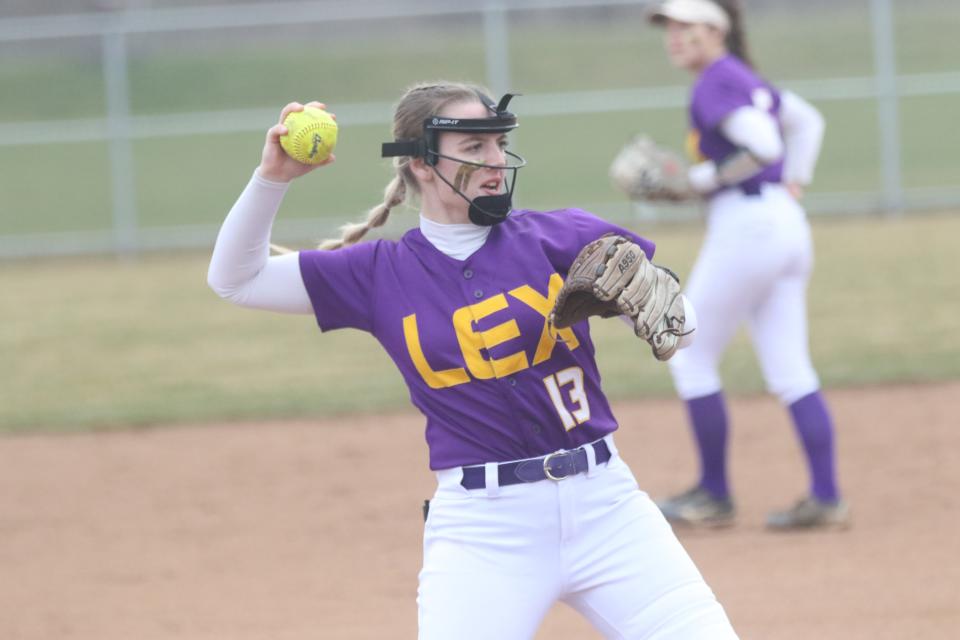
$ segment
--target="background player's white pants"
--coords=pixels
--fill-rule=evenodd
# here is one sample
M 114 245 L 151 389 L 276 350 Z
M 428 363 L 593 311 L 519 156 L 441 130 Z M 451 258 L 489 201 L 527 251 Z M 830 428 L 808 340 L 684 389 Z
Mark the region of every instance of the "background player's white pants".
M 431 504 L 424 536 L 424 560 L 418 593 L 420 640 L 526 640 L 533 638 L 541 621 L 555 600 L 563 600 L 581 612 L 606 638 L 666 640 L 724 640 L 737 638 L 725 613 L 654 503 L 638 487 L 630 470 L 616 454 L 607 465 L 595 465 L 590 472 L 564 479 L 468 491 L 460 485 L 460 469 L 438 472 L 439 485 Z
M 734 189 L 714 197 L 710 204 L 705 239 L 684 291 L 696 310 L 698 319 L 697 335 L 692 345 L 678 352 L 668 363 L 678 395 L 684 400 L 706 396 L 722 389 L 718 368 L 722 355 L 739 327 L 746 321 L 769 392 L 779 397 L 785 405 L 819 389 L 819 382 L 809 356 L 807 326 L 806 290 L 813 264 L 813 249 L 810 229 L 804 211 L 781 185 L 765 185 L 760 196 L 747 196 Z

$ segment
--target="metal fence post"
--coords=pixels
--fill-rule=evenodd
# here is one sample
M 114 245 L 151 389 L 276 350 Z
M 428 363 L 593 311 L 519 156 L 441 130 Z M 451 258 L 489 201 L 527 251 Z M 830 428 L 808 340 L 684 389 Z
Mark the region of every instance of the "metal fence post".
M 109 161 L 113 222 L 114 252 L 126 256 L 138 250 L 138 224 L 136 206 L 136 192 L 130 124 L 129 82 L 127 60 L 126 33 L 119 27 L 114 30 L 110 30 L 102 35 L 102 60 L 105 85 L 107 114 L 106 125 L 109 144 Z
M 128 0 L 141 8 L 135 10 L 107 11 L 81 10 L 73 14 L 12 17 L 0 8 L 0 48 L 18 43 L 93 38 L 99 44 L 107 112 L 104 117 L 75 117 L 68 109 L 55 126 L 36 127 L 38 120 L 6 117 L 0 121 L 0 148 L 45 144 L 106 143 L 109 153 L 108 185 L 93 185 L 110 191 L 113 220 L 88 230 L 59 229 L 32 233 L 12 233 L 0 228 L 0 258 L 36 255 L 61 255 L 110 251 L 127 255 L 147 249 L 196 246 L 198 234 L 215 232 L 213 225 L 188 224 L 172 229 L 162 224 L 145 225 L 139 218 L 133 141 L 196 133 L 261 131 L 263 110 L 230 108 L 132 116 L 129 85 L 130 39 L 142 34 L 189 33 L 238 28 L 265 29 L 292 24 L 323 24 L 434 16 L 450 20 L 465 16 L 482 21 L 486 80 L 494 96 L 510 90 L 531 90 L 529 86 L 514 86 L 509 54 L 511 36 L 519 32 L 516 17 L 572 9 L 637 6 L 637 0 L 482 0 L 478 3 L 394 2 L 331 2 L 323 0 L 272 2 L 261 0 L 229 4 L 162 8 L 150 0 Z M 878 120 L 877 142 L 881 156 L 878 171 L 882 184 L 876 189 L 811 194 L 807 209 L 812 213 L 845 214 L 879 209 L 889 213 L 954 208 L 960 204 L 960 185 L 948 180 L 920 189 L 903 183 L 908 167 L 903 164 L 899 100 L 915 96 L 960 97 L 960 69 L 897 75 L 893 8 L 905 5 L 891 0 L 845 0 L 835 3 L 837 10 L 849 5 L 871 10 L 874 69 L 861 76 L 798 79 L 794 87 L 810 100 L 849 101 L 876 104 Z M 675 86 L 637 87 L 630 89 L 590 89 L 572 78 L 566 92 L 530 92 L 521 103 L 525 117 L 579 113 L 590 114 L 683 107 L 685 93 Z M 374 101 L 348 105 L 353 114 L 367 122 L 379 122 L 388 107 Z M 924 17 L 947 21 L 949 12 L 941 11 Z M 277 11 L 281 4 L 297 11 Z M 595 203 L 619 207 L 620 203 Z M 517 135 L 511 141 L 519 149 Z
M 881 156 L 882 206 L 885 213 L 901 213 L 904 207 L 901 168 L 901 155 L 898 99 L 892 5 L 891 0 L 871 0 L 872 25 L 880 148 Z
M 489 89 L 497 96 L 513 89 L 510 85 L 509 40 L 507 28 L 507 11 L 500 2 L 489 2 L 483 10 L 484 25 L 485 57 Z

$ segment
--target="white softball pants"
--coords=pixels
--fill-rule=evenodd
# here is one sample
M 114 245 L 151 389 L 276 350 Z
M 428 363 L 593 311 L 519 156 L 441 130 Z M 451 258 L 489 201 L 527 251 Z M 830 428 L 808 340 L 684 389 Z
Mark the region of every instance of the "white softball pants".
M 418 593 L 420 640 L 527 640 L 534 637 L 543 618 L 556 600 L 565 601 L 587 618 L 606 638 L 623 639 L 678 640 L 724 640 L 737 638 L 723 609 L 653 502 L 639 489 L 627 465 L 615 454 L 607 464 L 596 465 L 590 456 L 590 471 L 564 479 L 466 491 L 460 484 L 461 469 L 441 471 L 425 527 L 423 564 Z M 611 436 L 607 442 L 615 453 Z
M 787 405 L 819 389 L 819 381 L 810 359 L 808 343 L 806 291 L 813 264 L 813 250 L 810 228 L 803 210 L 781 185 L 765 185 L 760 196 L 746 196 L 738 191 L 731 190 L 714 197 L 710 204 L 705 239 L 684 291 L 696 310 L 698 319 L 697 335 L 690 346 L 678 352 L 668 363 L 678 395 L 685 400 L 713 394 L 723 389 L 718 369 L 723 354 L 739 327 L 746 323 L 768 390 Z

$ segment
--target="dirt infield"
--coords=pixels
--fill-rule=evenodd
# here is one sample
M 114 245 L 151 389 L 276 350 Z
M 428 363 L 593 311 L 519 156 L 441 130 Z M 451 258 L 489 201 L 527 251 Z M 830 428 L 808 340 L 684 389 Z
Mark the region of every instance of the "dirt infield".
M 415 580 L 421 557 L 421 501 L 433 491 L 419 417 L 410 413 L 333 422 L 209 426 L 67 436 L 0 437 L 0 639 L 9 640 L 297 639 L 414 638 L 416 634 Z M 805 472 L 785 413 L 769 398 L 733 398 L 732 469 L 741 515 L 738 525 L 720 533 L 680 533 L 683 541 L 727 609 L 742 638 L 789 640 L 956 638 L 960 628 L 960 431 L 960 383 L 828 391 L 839 429 L 840 477 L 853 507 L 854 525 L 849 531 L 772 535 L 761 528 L 765 511 L 790 503 L 804 491 Z M 643 487 L 654 496 L 685 487 L 693 479 L 695 464 L 680 402 L 669 400 L 617 405 L 619 448 Z M 560 640 L 600 637 L 570 610 L 558 605 L 548 616 L 537 638 Z

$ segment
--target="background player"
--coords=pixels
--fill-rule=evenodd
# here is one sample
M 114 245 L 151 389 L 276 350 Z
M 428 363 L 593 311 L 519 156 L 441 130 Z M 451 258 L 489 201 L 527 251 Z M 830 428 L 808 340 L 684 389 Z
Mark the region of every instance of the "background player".
M 506 151 L 507 135 L 517 121 L 506 109 L 509 97 L 495 105 L 481 89 L 459 84 L 416 85 L 401 98 L 394 115 L 394 143 L 384 144 L 384 155 L 394 156 L 397 174 L 387 187 L 384 202 L 371 210 L 365 223 L 348 226 L 342 238 L 324 245 L 338 248 L 268 257 L 271 225 L 290 181 L 314 169 L 285 156 L 277 140 L 286 131 L 281 123 L 269 129 L 259 166 L 222 226 L 207 277 L 215 292 L 243 306 L 314 315 L 322 331 L 350 327 L 372 332 L 393 359 L 409 388 L 412 401 L 425 416 L 430 465 L 439 479 L 426 522 L 418 598 L 420 638 L 530 638 L 554 601 L 563 600 L 581 612 L 606 636 L 620 638 L 722 639 L 736 637 L 722 609 L 652 501 L 642 492 L 617 452 L 611 433 L 618 427 L 601 390 L 587 321 L 552 334 L 545 321 L 563 277 L 582 246 L 608 232 L 624 235 L 652 256 L 653 243 L 574 208 L 551 212 L 511 211 L 511 185 L 522 160 Z M 420 197 L 420 223 L 397 241 L 354 243 L 414 192 Z M 285 106 L 279 122 L 302 104 Z
M 797 202 L 805 185 L 811 180 L 822 138 L 823 122 L 817 110 L 794 94 L 780 92 L 755 73 L 747 54 L 739 4 L 734 0 L 668 0 L 649 15 L 652 23 L 664 28 L 666 50 L 671 63 L 696 75 L 689 110 L 692 132 L 687 146 L 701 162 L 690 168 L 689 179 L 696 190 L 709 196 L 707 234 L 684 291 L 701 317 L 697 340 L 669 362 L 676 389 L 686 403 L 701 462 L 701 479 L 692 489 L 659 504 L 666 516 L 675 523 L 720 525 L 731 522 L 735 514 L 726 468 L 728 417 L 717 364 L 739 326 L 746 321 L 768 389 L 788 408 L 807 459 L 811 480 L 810 493 L 791 508 L 769 515 L 767 525 L 779 529 L 844 524 L 849 516 L 835 479 L 834 427 L 809 355 L 806 316 L 806 290 L 813 263 L 811 233 L 804 212 Z

